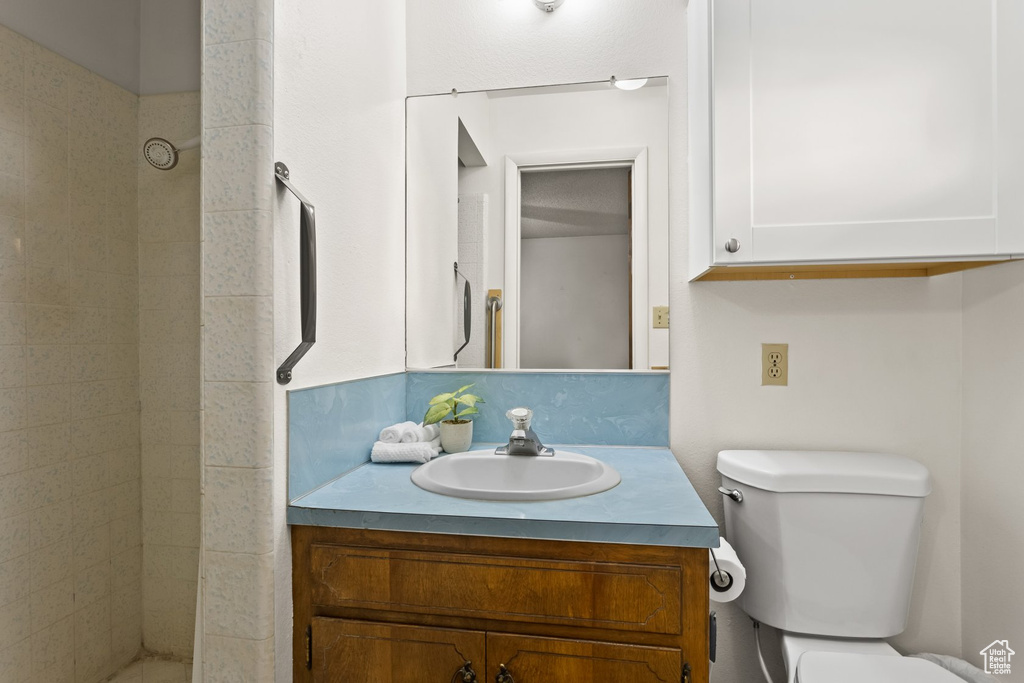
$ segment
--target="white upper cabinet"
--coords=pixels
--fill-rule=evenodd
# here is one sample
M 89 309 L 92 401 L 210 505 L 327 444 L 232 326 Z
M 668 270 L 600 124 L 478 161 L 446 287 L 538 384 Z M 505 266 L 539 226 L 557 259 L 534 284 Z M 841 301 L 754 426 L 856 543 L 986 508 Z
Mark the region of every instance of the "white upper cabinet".
M 1003 258 L 1024 252 L 1024 1 L 1006 0 L 691 0 L 689 20 L 691 177 L 691 275 L 696 278 L 713 266 L 844 262 L 980 260 Z

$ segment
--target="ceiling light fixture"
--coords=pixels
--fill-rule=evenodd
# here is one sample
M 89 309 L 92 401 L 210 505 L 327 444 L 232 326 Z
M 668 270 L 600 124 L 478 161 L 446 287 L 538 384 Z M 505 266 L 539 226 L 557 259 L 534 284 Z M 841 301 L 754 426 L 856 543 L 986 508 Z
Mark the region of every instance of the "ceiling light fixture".
M 617 79 L 614 75 L 611 78 L 611 84 L 620 89 L 627 91 L 636 90 L 643 87 L 648 82 L 648 78 L 632 79 Z
M 565 0 L 534 0 L 534 4 L 541 10 L 549 13 L 554 11 L 557 8 L 562 5 Z

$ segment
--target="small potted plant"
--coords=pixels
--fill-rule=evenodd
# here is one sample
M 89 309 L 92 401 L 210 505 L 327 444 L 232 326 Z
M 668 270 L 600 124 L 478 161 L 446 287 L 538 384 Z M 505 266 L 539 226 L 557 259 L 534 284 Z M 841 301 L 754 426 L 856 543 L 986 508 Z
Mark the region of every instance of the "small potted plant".
M 440 439 L 443 450 L 449 453 L 468 451 L 472 443 L 473 433 L 473 423 L 468 417 L 478 413 L 477 404 L 485 403 L 479 396 L 464 393 L 474 385 L 470 384 L 462 387 L 455 392 L 439 394 L 431 399 L 423 421 L 424 426 L 440 422 Z M 450 414 L 452 418 L 446 419 Z

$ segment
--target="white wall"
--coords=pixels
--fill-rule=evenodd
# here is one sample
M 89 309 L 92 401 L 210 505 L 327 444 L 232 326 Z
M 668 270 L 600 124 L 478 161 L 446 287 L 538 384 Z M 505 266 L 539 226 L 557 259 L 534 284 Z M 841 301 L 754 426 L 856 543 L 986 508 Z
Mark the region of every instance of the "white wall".
M 405 179 L 404 174 L 405 13 L 401 3 L 339 3 L 332 0 L 276 0 L 274 22 L 274 155 L 290 167 L 294 184 L 316 207 L 318 245 L 318 341 L 296 368 L 287 390 L 404 370 Z M 274 281 L 275 362 L 280 363 L 299 341 L 298 205 L 294 197 L 279 190 L 275 206 Z M 277 680 L 291 680 L 291 628 L 290 559 L 285 521 L 286 389 L 275 385 L 275 510 L 277 610 Z
M 586 235 L 570 237 L 524 239 L 521 245 L 522 263 L 520 328 L 520 363 L 523 368 L 566 369 L 627 369 L 629 365 L 629 274 L 628 261 L 629 239 L 627 235 Z
M 407 219 L 406 247 L 410 256 L 406 266 L 406 365 L 413 368 L 443 367 L 453 364 L 454 338 L 456 327 L 455 303 L 456 281 L 453 265 L 458 259 L 459 194 L 458 181 L 458 107 L 456 97 L 446 96 L 437 98 L 412 98 L 406 103 L 408 116 L 406 162 L 409 169 L 419 169 L 407 175 Z
M 571 0 L 549 15 L 525 1 L 408 0 L 409 93 L 521 86 L 642 74 L 667 74 L 670 78 L 670 207 L 672 282 L 672 449 L 718 520 L 723 512 L 716 488 L 715 457 L 720 449 L 749 447 L 852 448 L 892 451 L 914 457 L 928 466 L 935 479 L 935 492 L 929 500 L 909 629 L 894 642 L 901 648 L 960 654 L 959 465 L 960 421 L 960 275 L 923 280 L 687 283 L 686 3 L 682 0 L 648 0 L 626 3 L 615 0 Z M 715 669 L 715 683 L 748 683 L 760 679 L 748 619 L 734 606 L 720 608 L 719 662 Z M 789 388 L 759 387 L 760 342 L 789 342 L 791 352 Z
M 1024 558 L 1024 499 L 1020 490 L 1024 477 L 1024 423 L 1021 418 L 1024 413 L 1024 264 L 1012 263 L 964 273 L 964 284 L 964 396 L 963 413 L 962 512 L 963 635 L 964 657 L 981 667 L 980 650 L 996 639 L 1007 639 L 1019 653 L 1024 642 L 1024 583 L 1019 579 Z M 1017 674 L 999 678 L 1016 681 L 1024 680 L 1024 667 L 1014 664 Z

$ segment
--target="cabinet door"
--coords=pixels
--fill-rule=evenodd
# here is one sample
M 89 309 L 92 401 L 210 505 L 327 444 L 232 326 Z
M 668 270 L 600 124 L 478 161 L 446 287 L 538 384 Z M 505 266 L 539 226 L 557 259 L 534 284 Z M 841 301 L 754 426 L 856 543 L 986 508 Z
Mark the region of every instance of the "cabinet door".
M 503 665 L 510 679 L 504 679 L 508 683 L 555 683 L 566 681 L 597 683 L 664 683 L 680 681 L 682 676 L 682 658 L 680 650 L 676 649 L 513 635 L 488 632 L 487 637 L 487 681 L 496 681 Z
M 1017 253 L 1024 248 L 1024 43 L 1024 4 L 1017 0 L 872 0 L 827 3 L 820 0 L 713 0 L 713 194 L 715 263 L 827 261 L 857 259 L 919 259 Z M 737 238 L 740 250 L 726 251 L 726 242 Z
M 485 663 L 485 637 L 483 632 L 406 626 L 328 618 L 314 618 L 312 625 L 312 680 L 316 683 L 450 683 L 454 680 L 463 681 L 462 677 L 454 677 L 468 662 L 482 679 Z

